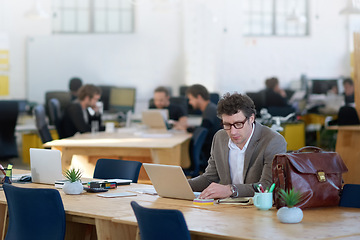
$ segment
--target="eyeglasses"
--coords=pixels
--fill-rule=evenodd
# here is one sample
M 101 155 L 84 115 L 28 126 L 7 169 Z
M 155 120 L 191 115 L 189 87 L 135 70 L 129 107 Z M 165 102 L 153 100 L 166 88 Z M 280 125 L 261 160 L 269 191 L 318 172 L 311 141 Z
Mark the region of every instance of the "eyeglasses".
M 240 122 L 236 122 L 232 124 L 227 123 L 223 123 L 223 128 L 226 130 L 230 130 L 232 126 L 236 129 L 241 129 L 243 128 L 245 123 L 248 119 L 247 116 L 244 121 Z

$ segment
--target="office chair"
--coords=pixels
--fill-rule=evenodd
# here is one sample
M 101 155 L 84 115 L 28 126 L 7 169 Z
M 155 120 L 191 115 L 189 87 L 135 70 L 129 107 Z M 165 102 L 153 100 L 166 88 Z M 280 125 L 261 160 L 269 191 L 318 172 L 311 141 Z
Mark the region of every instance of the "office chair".
M 34 109 L 34 111 L 36 126 L 37 129 L 42 142 L 43 143 L 45 143 L 53 140 L 49 130 L 48 125 L 46 119 L 45 110 L 43 105 L 37 105 Z
M 50 118 L 55 125 L 56 129 L 60 139 L 64 137 L 61 130 L 61 125 L 60 127 L 62 115 L 60 102 L 58 99 L 54 98 L 53 98 L 49 100 L 49 114 Z
M 209 93 L 210 101 L 217 105 L 217 103 L 218 103 L 220 99 L 220 95 L 219 94 L 214 92 L 215 93 Z
M 170 97 L 170 103 L 173 104 L 179 105 L 184 111 L 187 116 L 188 112 L 188 102 L 187 98 L 183 96 L 178 96 L 180 97 Z
M 183 214 L 179 210 L 171 209 L 156 209 L 146 208 L 141 206 L 132 200 L 131 205 L 137 219 L 140 236 L 141 240 L 165 240 L 169 239 L 176 240 L 189 240 L 191 239 L 189 231 L 185 220 Z
M 27 239 L 46 240 L 50 239 L 55 240 L 63 240 L 65 236 L 66 224 L 64 207 L 58 190 L 52 189 L 19 188 L 9 184 L 4 184 L 3 187 L 7 200 L 9 217 L 9 225 L 5 240 L 18 239 Z
M 98 159 L 96 163 L 95 169 L 94 171 L 93 178 L 104 179 L 128 179 L 132 180 L 133 183 L 137 183 L 140 170 L 142 163 L 137 161 L 133 161 L 114 159 Z
M 203 144 L 204 144 L 208 131 L 209 130 L 203 127 L 197 127 L 193 133 L 193 135 L 190 141 L 189 151 L 190 155 L 191 163 L 191 167 L 188 169 L 184 169 L 184 173 L 188 176 L 195 177 L 199 175 L 200 171 L 204 169 L 206 164 L 207 159 L 203 159 L 201 156 Z
M 258 92 L 246 92 L 246 95 L 250 97 L 253 101 L 256 109 L 256 116 L 259 117 L 260 117 L 260 110 L 265 107 L 265 90 L 262 90 Z
M 0 101 L 0 155 L 0 159 L 8 159 L 18 157 L 18 151 L 16 139 L 15 134 L 15 129 L 19 112 L 19 105 L 17 101 Z
M 69 92 L 65 91 L 50 91 L 45 93 L 45 107 L 46 115 L 48 116 L 50 115 L 50 111 L 49 106 L 50 99 L 55 98 L 59 100 L 61 108 L 61 110 L 62 114 L 66 108 L 71 102 L 71 95 Z M 54 120 L 50 118 L 50 124 L 52 125 L 56 124 L 52 121 Z
M 358 184 L 345 184 L 341 193 L 339 206 L 343 207 L 360 208 L 360 185 Z

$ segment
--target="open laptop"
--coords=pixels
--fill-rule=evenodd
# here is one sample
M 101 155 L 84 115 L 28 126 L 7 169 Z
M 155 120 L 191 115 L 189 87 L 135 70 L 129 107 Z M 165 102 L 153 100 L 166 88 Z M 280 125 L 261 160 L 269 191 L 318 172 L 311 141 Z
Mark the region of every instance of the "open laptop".
M 183 199 L 192 200 L 199 196 L 201 192 L 193 192 L 185 176 L 181 167 L 180 166 L 166 165 L 156 164 L 142 163 L 153 185 L 159 196 L 163 197 Z
M 39 149 L 35 148 L 30 148 L 30 156 L 31 174 L 32 182 L 36 183 L 49 184 L 54 184 L 56 180 L 60 180 L 64 178 L 62 174 L 61 157 L 61 152 L 58 150 Z
M 150 129 L 162 131 L 167 131 L 168 128 L 166 123 L 168 119 L 168 110 L 166 109 L 151 109 L 142 112 L 142 122 Z

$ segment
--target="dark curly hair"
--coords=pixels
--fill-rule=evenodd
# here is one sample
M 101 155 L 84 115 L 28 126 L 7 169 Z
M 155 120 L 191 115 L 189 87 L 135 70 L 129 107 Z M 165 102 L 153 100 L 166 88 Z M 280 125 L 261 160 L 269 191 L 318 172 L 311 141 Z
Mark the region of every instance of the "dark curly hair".
M 251 98 L 246 95 L 244 95 L 237 93 L 229 94 L 231 93 L 227 93 L 222 96 L 222 97 L 217 106 L 217 114 L 220 119 L 223 114 L 231 116 L 241 111 L 245 116 L 245 117 L 250 118 L 253 114 L 255 118 L 256 112 L 256 111 L 254 103 Z

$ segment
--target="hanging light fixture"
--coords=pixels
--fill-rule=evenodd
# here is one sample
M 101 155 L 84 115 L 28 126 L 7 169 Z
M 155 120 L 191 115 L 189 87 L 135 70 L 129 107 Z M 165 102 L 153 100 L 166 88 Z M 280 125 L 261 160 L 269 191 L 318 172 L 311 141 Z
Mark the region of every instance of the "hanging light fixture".
M 345 15 L 346 14 L 360 14 L 360 1 L 358 0 L 348 0 L 348 6 L 340 11 L 339 14 Z
M 41 4 L 39 0 L 35 0 L 34 4 L 32 8 L 32 9 L 25 13 L 25 17 L 27 18 L 34 19 L 45 19 L 49 18 L 49 14 L 45 11 L 43 9 Z

